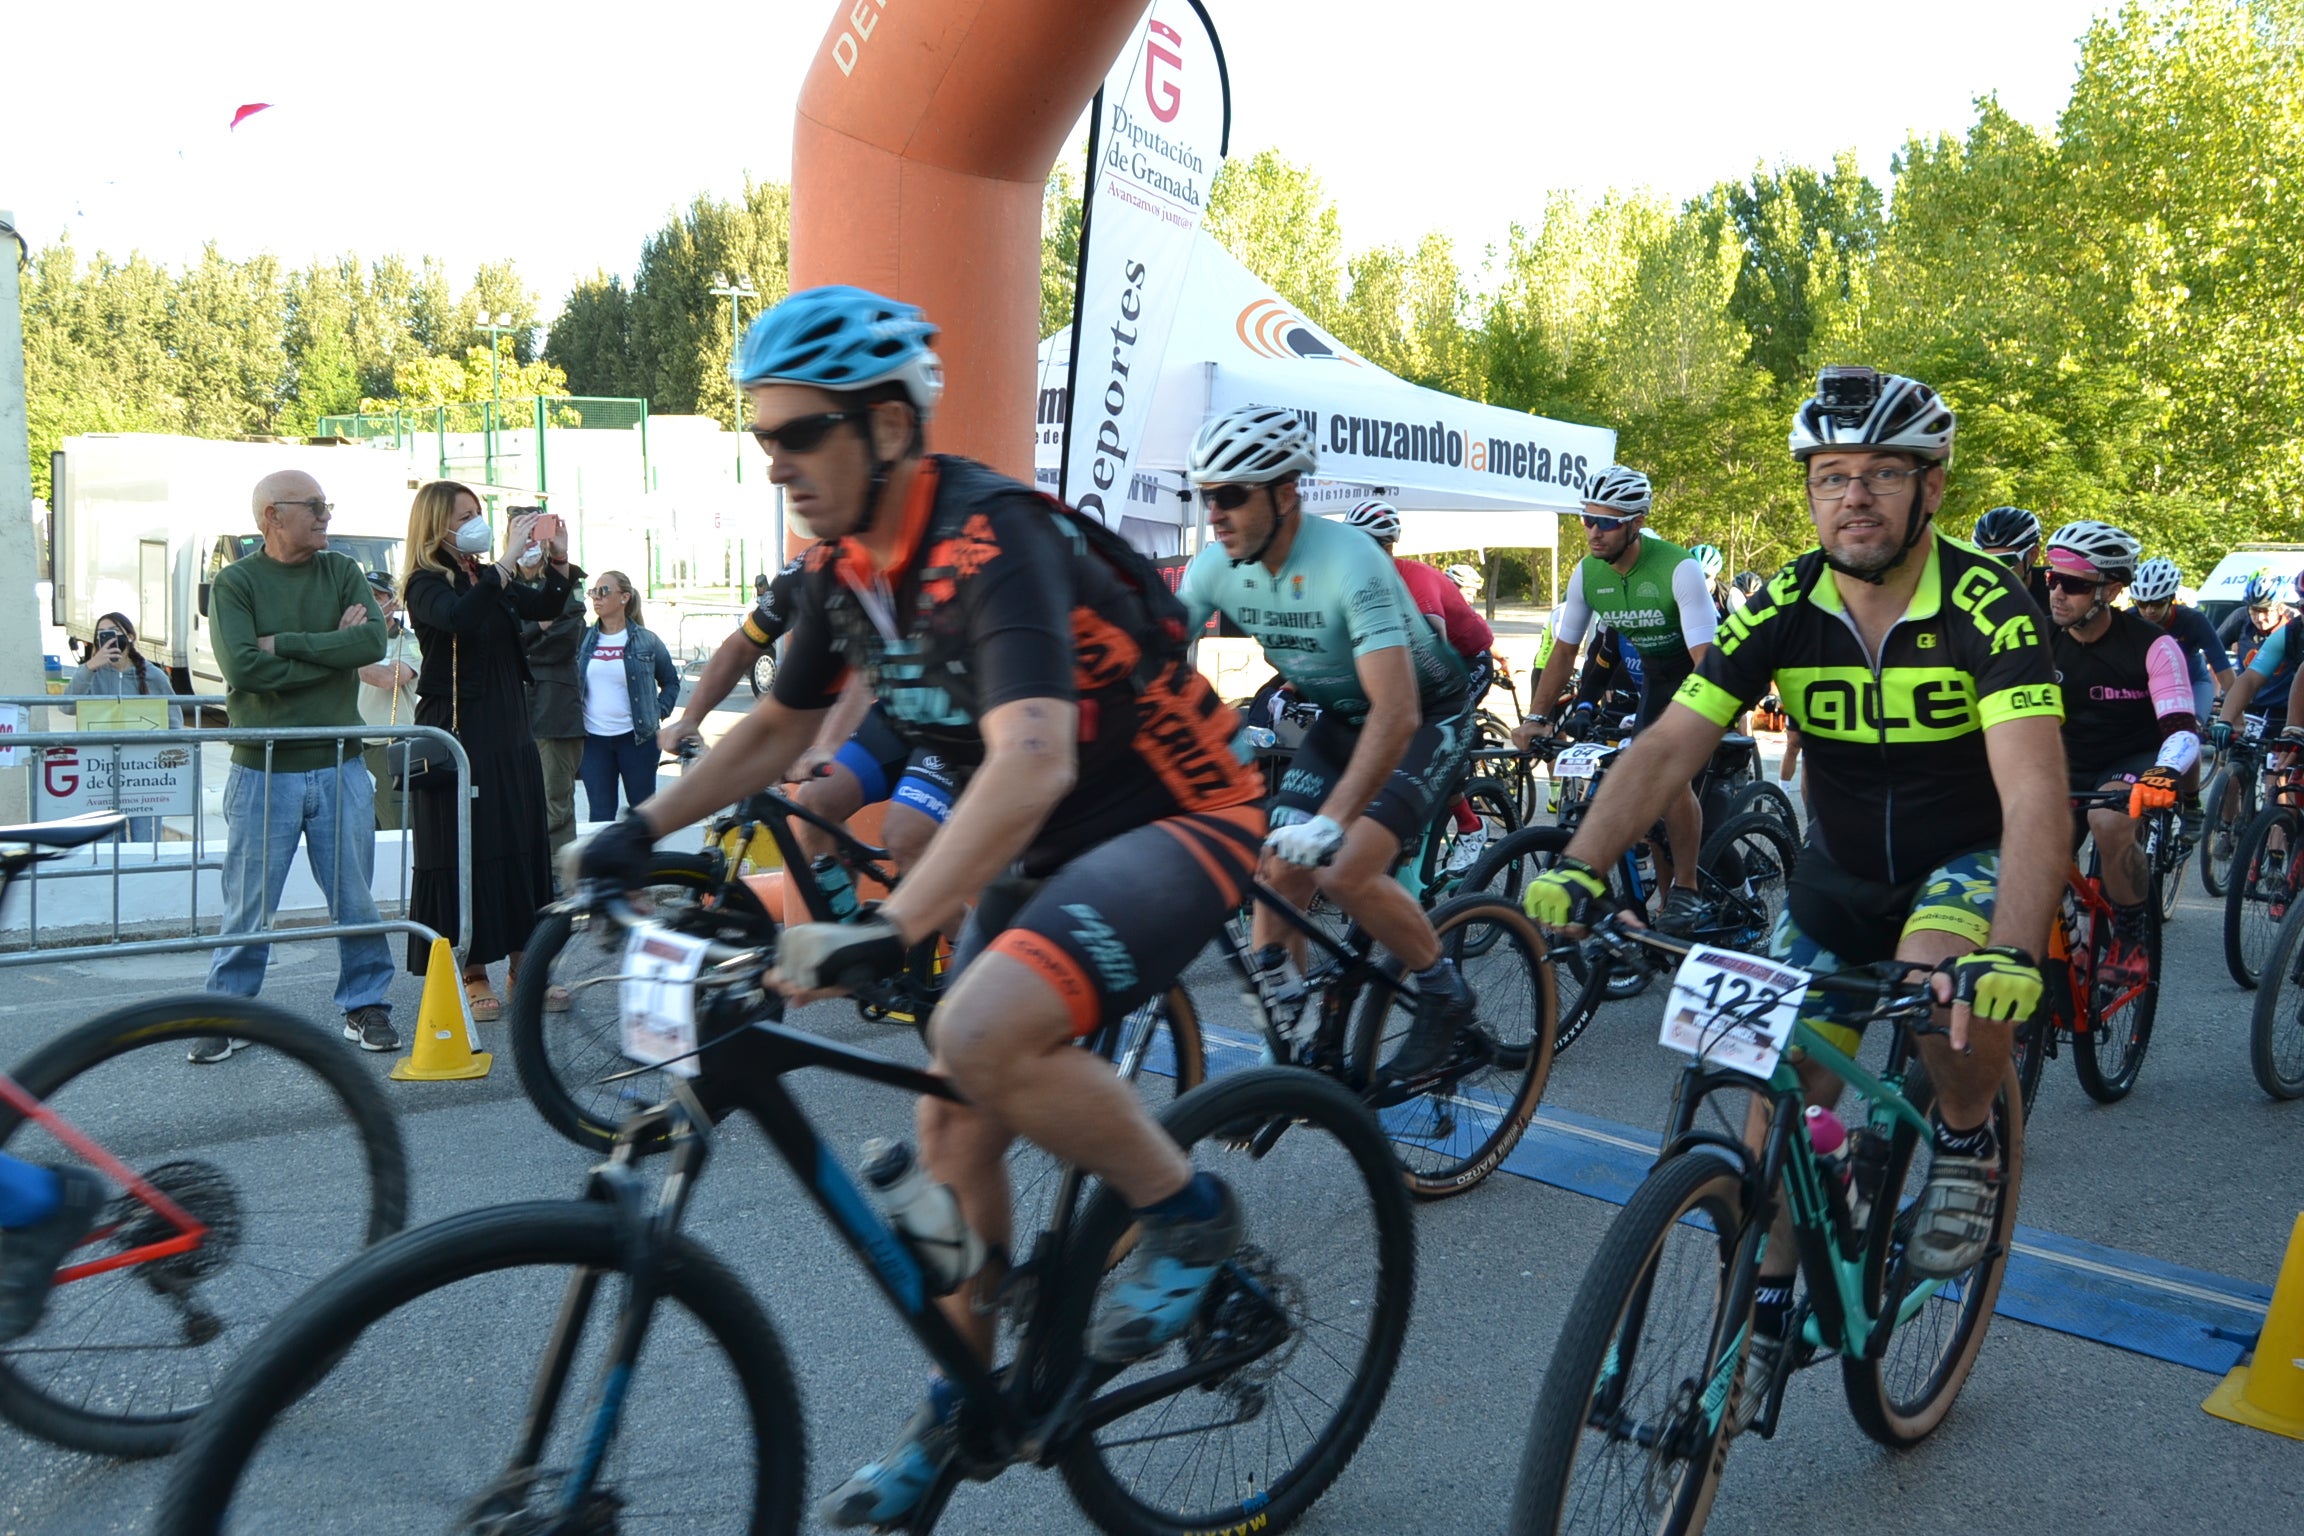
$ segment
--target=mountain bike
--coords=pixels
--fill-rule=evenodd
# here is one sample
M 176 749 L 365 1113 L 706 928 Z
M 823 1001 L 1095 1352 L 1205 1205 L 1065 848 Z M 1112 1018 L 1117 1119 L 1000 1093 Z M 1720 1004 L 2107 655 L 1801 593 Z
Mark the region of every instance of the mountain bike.
M 1987 1331 L 2011 1246 L 2022 1176 L 2022 1099 L 2010 1075 L 1994 1111 L 2003 1173 L 2001 1204 L 1984 1258 L 1956 1281 L 1921 1278 L 1903 1258 L 1928 1165 L 1934 1090 L 1914 1054 L 1913 1036 L 1936 1032 L 1925 968 L 1894 962 L 1813 977 L 1769 961 L 1767 981 L 1713 968 L 1707 977 L 1686 958 L 1666 1010 L 1695 1055 L 1681 1075 L 1658 1162 L 1606 1233 L 1565 1318 L 1529 1428 L 1509 1528 L 1515 1534 L 1594 1531 L 1699 1532 L 1708 1517 L 1727 1457 L 1765 1239 L 1780 1207 L 1790 1207 L 1802 1279 L 1781 1361 L 1762 1383 L 1749 1427 L 1772 1439 L 1791 1373 L 1836 1358 L 1850 1410 L 1867 1436 L 1892 1448 L 1914 1444 L 1937 1428 L 1967 1378 Z M 1869 1018 L 1896 1026 L 1880 1071 L 1866 1071 L 1803 1021 L 1793 1022 L 1788 976 L 1809 990 L 1871 999 Z M 1803 1100 L 1792 1049 L 1838 1075 L 1861 1096 L 1862 1114 L 1851 1117 L 1847 1180 L 1819 1157 L 1803 1130 Z M 1605 918 L 1594 930 L 1601 943 L 1689 956 L 1689 948 Z M 1770 1112 L 1761 1149 L 1749 1148 L 1741 1133 L 1748 1094 Z
M 2228 971 L 2243 988 L 2255 989 L 2283 918 L 2304 884 L 2304 794 L 2293 765 L 2284 764 L 2264 774 L 2263 805 L 2236 840 L 2225 892 L 2224 937 Z
M 2058 921 L 2050 928 L 2042 1001 L 2032 1018 L 2016 1029 L 2013 1063 L 2027 1114 L 2034 1105 L 2047 1058 L 2057 1055 L 2064 1041 L 2072 1044 L 2074 1068 L 2084 1091 L 2099 1103 L 2113 1103 L 2127 1096 L 2137 1081 L 2154 1026 L 2163 955 L 2160 903 L 2148 899 L 2142 906 L 2149 968 L 2141 981 L 2111 977 L 2105 965 L 2114 944 L 2114 909 L 2102 886 L 2100 863 L 2091 842 L 2085 873 L 2076 859 L 2069 866 Z M 2075 812 L 2130 805 L 2131 790 L 2078 792 L 2070 797 Z M 2144 810 L 2146 846 L 2172 838 L 2177 814 L 2171 807 Z
M 2250 1059 L 2252 1073 L 2263 1090 L 2276 1099 L 2289 1100 L 2304 1097 L 2304 903 L 2296 903 L 2283 918 L 2254 999 L 2251 1018 Z
M 0 1149 L 30 1162 L 93 1168 L 114 1191 L 92 1230 L 58 1270 L 40 1325 L 0 1349 L 0 1414 L 29 1433 L 74 1449 L 118 1457 L 156 1456 L 173 1450 L 226 1364 L 309 1285 L 405 1223 L 407 1159 L 389 1102 L 351 1050 L 308 1021 L 256 1000 L 203 992 L 131 1004 L 66 1030 L 0 1077 Z M 0 844 L 31 846 L 0 855 L 0 896 L 31 864 L 115 834 L 126 818 L 105 814 L 0 829 Z M 218 1034 L 249 1042 L 226 1063 L 191 1069 L 183 1058 L 190 1042 Z
M 2220 899 L 2226 895 L 2228 873 L 2236 854 L 2240 835 L 2261 809 L 2260 776 L 2265 748 L 2261 737 L 2268 720 L 2264 714 L 2245 714 L 2242 730 L 2225 750 L 2222 761 L 2203 789 L 2204 825 L 2198 849 L 2201 884 L 2209 896 Z
M 1380 1408 L 1400 1353 L 1412 1297 L 1415 1237 L 1408 1198 L 1368 1112 L 1338 1085 L 1301 1070 L 1243 1070 L 1178 1099 L 1160 1118 L 1194 1163 L 1230 1183 L 1247 1211 L 1249 1240 L 1223 1267 L 1181 1339 L 1127 1366 L 1089 1360 L 1083 1336 L 1134 1222 L 1116 1194 L 1068 1170 L 1047 1226 L 1003 1276 L 993 1264 L 962 1283 L 970 1302 L 1008 1324 L 1008 1358 L 986 1366 L 932 1301 L 937 1274 L 903 1230 L 881 1215 L 797 1103 L 785 1079 L 811 1066 L 914 1095 L 959 1098 L 946 1079 L 791 1028 L 764 982 L 768 953 L 707 943 L 696 963 L 692 1037 L 671 1044 L 683 1068 L 665 1103 L 631 1120 L 579 1199 L 476 1210 L 409 1232 L 342 1270 L 266 1334 L 220 1389 L 158 1501 L 164 1536 L 310 1521 L 313 1457 L 326 1461 L 330 1493 L 356 1500 L 388 1529 L 488 1533 L 654 1529 L 788 1533 L 799 1529 L 807 1435 L 785 1350 L 754 1297 L 683 1228 L 721 1117 L 744 1110 L 910 1335 L 961 1393 L 955 1457 L 902 1529 L 931 1531 L 958 1485 L 1023 1463 L 1058 1469 L 1087 1521 L 1107 1532 L 1286 1528 L 1340 1476 Z M 618 901 L 584 898 L 593 918 L 629 929 L 628 950 L 660 941 Z M 490 1366 L 436 1342 L 449 1333 L 487 1340 Z M 357 1458 L 341 1455 L 346 1422 L 363 1425 Z M 533 1351 L 532 1374 L 493 1368 Z M 665 1157 L 664 1178 L 642 1177 L 650 1153 Z

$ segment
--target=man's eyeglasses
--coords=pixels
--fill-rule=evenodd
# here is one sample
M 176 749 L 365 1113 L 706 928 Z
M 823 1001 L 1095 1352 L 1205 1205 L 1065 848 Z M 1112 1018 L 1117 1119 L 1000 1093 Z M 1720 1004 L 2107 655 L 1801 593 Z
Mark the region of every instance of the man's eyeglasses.
M 1841 472 L 1812 477 L 1807 482 L 1808 492 L 1817 500 L 1834 501 L 1844 498 L 1851 484 L 1859 478 L 1871 494 L 1877 497 L 1893 496 L 1916 477 L 1926 472 L 1926 467 L 1876 466 L 1855 477 Z
M 315 518 L 324 518 L 330 516 L 334 509 L 333 502 L 318 498 L 284 499 L 272 504 L 276 507 L 302 506 L 310 508 Z
M 2092 579 L 2074 574 L 2061 572 L 2050 572 L 2046 579 L 2051 590 L 2070 596 L 2084 596 L 2096 594 L 2105 583 L 2099 579 Z
M 751 427 L 752 435 L 771 459 L 780 453 L 803 454 L 816 450 L 835 427 L 845 422 L 862 418 L 866 413 L 859 411 L 835 411 L 794 418 L 775 428 Z
M 1216 511 L 1231 512 L 1239 509 L 1249 501 L 1258 487 L 1251 485 L 1228 484 L 1203 487 L 1198 494 L 1204 508 Z

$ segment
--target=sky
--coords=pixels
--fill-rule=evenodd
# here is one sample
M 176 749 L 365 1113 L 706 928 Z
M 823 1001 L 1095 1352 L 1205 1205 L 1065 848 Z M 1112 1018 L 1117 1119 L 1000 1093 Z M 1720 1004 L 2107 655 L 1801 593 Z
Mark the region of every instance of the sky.
M 480 262 L 512 258 L 552 315 L 569 285 L 598 270 L 632 272 L 644 238 L 699 193 L 732 198 L 746 181 L 788 178 L 797 91 L 835 8 L 828 0 L 757 0 L 743 7 L 469 6 L 409 0 L 383 7 L 38 0 L 10 15 L 9 131 L 0 142 L 0 200 L 29 240 L 185 264 L 211 239 L 234 259 L 270 251 L 291 267 L 344 253 L 440 255 L 460 287 Z M 1448 233 L 1468 269 L 1517 222 L 1534 225 L 1551 190 L 1645 189 L 1676 199 L 1779 162 L 1822 164 L 1845 148 L 1882 184 L 1907 133 L 1962 132 L 1985 93 L 2027 122 L 2051 128 L 2076 74 L 2079 38 L 2108 0 L 1935 0 L 1923 10 L 1765 0 L 1596 4 L 1461 0 L 1382 5 L 1355 0 L 1205 0 L 1224 44 L 1234 96 L 1233 155 L 1273 148 L 1316 171 L 1340 210 L 1349 250 Z M 273 105 L 231 130 L 234 108 L 255 101 Z

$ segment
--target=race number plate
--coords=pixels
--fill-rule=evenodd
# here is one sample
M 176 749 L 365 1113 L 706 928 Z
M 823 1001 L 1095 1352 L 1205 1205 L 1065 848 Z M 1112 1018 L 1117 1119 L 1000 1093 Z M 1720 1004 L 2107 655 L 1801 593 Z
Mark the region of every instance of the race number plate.
M 1599 764 L 1615 749 L 1605 744 L 1584 743 L 1569 747 L 1558 756 L 1552 765 L 1551 776 L 1561 780 L 1590 778 L 1596 774 Z
M 1660 1042 L 1678 1053 L 1698 1056 L 1715 1066 L 1764 1078 L 1772 1074 L 1792 1033 L 1797 1012 L 1811 978 L 1804 970 L 1739 952 L 1696 945 L 1679 967 L 1667 1002 Z
M 642 923 L 632 929 L 625 949 L 622 985 L 621 1049 L 627 1058 L 685 1077 L 696 1077 L 698 1038 L 694 1009 L 694 983 L 704 964 L 709 941 L 676 933 L 657 925 Z

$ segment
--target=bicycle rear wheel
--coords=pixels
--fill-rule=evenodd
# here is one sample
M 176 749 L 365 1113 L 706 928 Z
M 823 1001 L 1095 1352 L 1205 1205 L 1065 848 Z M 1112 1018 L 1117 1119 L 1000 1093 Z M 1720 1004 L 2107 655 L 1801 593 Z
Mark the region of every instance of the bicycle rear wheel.
M 1880 1188 L 1869 1222 L 1863 1297 L 1872 1316 L 1881 1316 L 1893 1303 L 1900 1317 L 1877 1359 L 1842 1359 L 1843 1385 L 1853 1415 L 1869 1437 L 1892 1448 L 1913 1444 L 1933 1431 L 1945 1416 L 1969 1374 L 1988 1328 L 2013 1240 L 2023 1173 L 2021 1095 L 2011 1071 L 1992 1114 L 2000 1148 L 2002 1196 L 1990 1244 L 1979 1264 L 1954 1281 L 1921 1281 L 1902 1262 L 1930 1163 L 1916 1131 L 1898 1124 Z M 1916 1061 L 1903 1087 L 1905 1098 L 1925 1113 L 1934 1102 L 1934 1089 Z
M 1777 784 L 1765 780 L 1746 784 L 1737 791 L 1730 805 L 1730 814 L 1733 818 L 1756 810 L 1775 817 L 1796 839 L 1801 828 L 1796 808 L 1790 795 Z
M 618 1322 L 628 1256 L 615 1212 L 604 1203 L 543 1202 L 469 1211 L 403 1234 L 333 1276 L 256 1341 L 194 1430 L 159 1502 L 158 1536 L 205 1536 L 228 1530 L 501 1532 L 647 1530 L 784 1534 L 798 1531 L 806 1438 L 790 1367 L 768 1321 L 740 1282 L 692 1240 L 675 1237 L 664 1250 L 641 1366 L 620 1380 L 600 1381 L 605 1341 Z M 605 1460 L 580 1508 L 562 1515 L 557 1506 L 569 1468 L 591 1453 Z M 554 1399 L 536 1465 L 515 1467 L 524 1419 L 544 1395 Z M 480 1367 L 458 1342 L 483 1340 L 489 1360 L 539 1360 L 538 1377 Z M 592 1442 L 591 1410 L 604 1390 L 621 1394 L 611 1439 Z M 568 1392 L 538 1393 L 562 1338 Z
M 1101 1531 L 1146 1536 L 1227 1529 L 1281 1532 L 1303 1515 L 1345 1469 L 1384 1400 L 1405 1338 L 1414 1288 L 1415 1234 L 1411 1205 L 1382 1136 L 1364 1107 L 1339 1083 L 1296 1068 L 1230 1073 L 1171 1105 L 1161 1122 L 1196 1165 L 1230 1184 L 1246 1213 L 1249 1240 L 1214 1283 L 1186 1335 L 1162 1351 L 1098 1381 L 1060 1455 L 1060 1470 L 1083 1512 Z M 1074 1234 L 1042 1372 L 1051 1392 L 1071 1383 L 1111 1256 L 1133 1222 L 1118 1198 L 1105 1192 L 1091 1205 Z M 1253 1358 L 1223 1374 L 1163 1393 L 1128 1413 L 1115 1398 L 1194 1361 L 1248 1349 Z
M 2086 1024 L 2074 1030 L 2074 1064 L 2083 1090 L 2100 1103 L 2113 1103 L 2127 1096 L 2137 1081 L 2155 1021 L 2163 949 L 2158 904 L 2148 898 L 2141 907 L 2149 969 L 2140 985 L 2111 978 L 2107 972 L 2113 937 L 2104 923 L 2091 934 L 2088 974 L 2092 991 L 2086 1010 L 2075 1015 Z
M 669 1094 L 666 1073 L 650 1070 L 616 1081 L 608 1080 L 635 1067 L 621 1052 L 621 988 L 614 979 L 621 971 L 626 936 L 612 925 L 588 920 L 580 929 L 566 910 L 547 909 L 527 941 L 518 982 L 507 1009 L 508 1036 L 518 1078 L 532 1105 L 556 1132 L 587 1151 L 604 1152 L 612 1146 L 619 1124 L 630 1114 L 662 1102 Z M 722 882 L 714 860 L 704 854 L 658 854 L 635 904 L 677 930 L 747 947 L 771 942 L 775 927 L 744 885 Z M 548 987 L 566 987 L 571 995 L 565 1012 L 546 1011 Z
M 1443 883 L 1450 870 L 1461 876 L 1446 892 L 1451 895 L 1487 894 L 1516 903 L 1520 893 L 1517 864 L 1501 866 L 1503 880 L 1493 889 L 1476 888 L 1467 883 L 1471 870 L 1477 867 L 1487 848 L 1503 841 L 1520 828 L 1520 819 L 1511 788 L 1500 779 L 1475 777 L 1465 788 L 1463 797 L 1480 824 L 1476 833 L 1459 833 L 1449 812 L 1444 810 L 1438 864 Z
M 2203 794 L 2206 819 L 2198 852 L 2201 885 L 2212 898 L 2225 897 L 2229 873 L 2240 835 L 2258 810 L 2250 792 L 2253 777 L 2238 774 L 2230 766 L 2220 769 L 2211 779 Z
M 1722 1429 L 1746 1345 L 1750 1284 L 1738 1285 L 1735 1271 L 1744 1222 L 1743 1185 L 1733 1166 L 1706 1153 L 1674 1157 L 1651 1173 L 1609 1227 L 1563 1322 L 1528 1431 L 1507 1530 L 1516 1536 L 1633 1530 L 1665 1536 L 1701 1530 L 1716 1492 L 1729 1442 Z M 1731 1291 L 1746 1297 L 1741 1316 L 1726 1315 Z
M 143 1003 L 87 1022 L 36 1052 L 11 1074 L 35 1098 L 171 1199 L 208 1230 L 193 1250 L 65 1282 L 55 1289 L 40 1327 L 0 1349 L 0 1415 L 55 1443 L 108 1456 L 153 1456 L 172 1450 L 229 1362 L 314 1282 L 402 1227 L 407 1209 L 408 1164 L 391 1106 L 353 1051 L 310 1023 L 256 1000 L 202 994 Z M 67 1267 L 119 1255 L 176 1235 L 163 1217 L 131 1193 L 118 1193 L 88 1243 L 68 1258 Z M 43 1126 L 0 1103 L 0 1148 L 32 1162 L 89 1164 Z M 186 1065 L 187 1043 L 214 1034 L 249 1041 L 251 1047 L 209 1067 Z
M 1553 1041 L 1554 1054 L 1564 1050 L 1584 1031 L 1602 1003 L 1626 993 L 1616 981 L 1620 968 L 1605 960 L 1594 962 L 1577 945 L 1563 941 L 1551 945 L 1547 953 L 1558 963 L 1558 1018 Z M 1558 864 L 1573 834 L 1556 826 L 1525 827 L 1490 848 L 1465 879 L 1467 893 L 1484 893 L 1510 887 L 1524 892 L 1528 881 Z
M 1798 850 L 1793 838 L 1776 818 L 1764 812 L 1750 812 L 1729 818 L 1708 837 L 1699 855 L 1699 884 L 1709 915 L 1702 936 L 1706 942 L 1758 953 L 1766 948 L 1785 905 Z
M 1378 1119 L 1391 1142 L 1409 1190 L 1420 1198 L 1437 1199 L 1465 1192 L 1495 1170 L 1521 1138 L 1540 1098 L 1551 1067 L 1558 1000 L 1540 932 L 1515 904 L 1487 896 L 1467 896 L 1445 903 L 1432 914 L 1443 957 L 1454 961 L 1477 1000 L 1475 1024 L 1459 1038 L 1453 1063 L 1445 1070 L 1403 1085 L 1392 1103 L 1379 1098 Z M 1405 1043 L 1413 1016 L 1413 1004 L 1392 988 L 1374 984 L 1361 1006 L 1350 1057 L 1354 1081 L 1377 1082 L 1379 1068 Z
M 2243 988 L 2254 989 L 2295 889 L 2295 870 L 2299 854 L 2299 836 L 2304 834 L 2304 811 L 2278 803 L 2266 805 L 2244 829 L 2236 844 L 2225 897 L 2225 955 L 2230 973 Z
M 2271 1096 L 2285 1100 L 2304 1097 L 2304 904 L 2300 904 L 2282 923 L 2251 1013 L 2250 1066 L 2260 1086 Z

